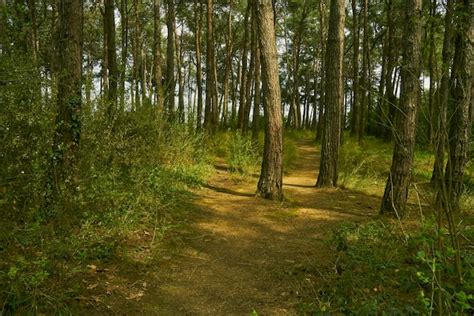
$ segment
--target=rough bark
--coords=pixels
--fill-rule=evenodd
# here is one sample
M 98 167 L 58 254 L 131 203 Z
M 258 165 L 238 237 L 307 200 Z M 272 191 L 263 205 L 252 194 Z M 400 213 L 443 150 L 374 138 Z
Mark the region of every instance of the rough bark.
M 358 143 L 362 144 L 365 135 L 365 131 L 367 123 L 367 117 L 369 105 L 369 94 L 370 88 L 368 75 L 369 69 L 369 40 L 368 13 L 368 0 L 363 0 L 364 5 L 363 12 L 363 45 L 362 68 L 362 74 L 360 82 L 361 88 L 361 97 L 359 107 L 359 114 Z
M 415 141 L 417 106 L 418 98 L 420 91 L 420 85 L 419 78 L 421 70 L 420 41 L 421 43 L 421 0 L 405 0 L 405 25 L 403 38 L 405 42 L 403 53 L 401 76 L 402 82 L 400 102 L 395 117 L 395 127 L 393 136 L 395 141 L 392 164 L 389 176 L 386 185 L 380 211 L 381 214 L 393 214 L 400 218 L 404 215 L 411 178 L 411 173 Z
M 448 201 L 453 211 L 457 211 L 459 207 L 459 200 L 463 190 L 463 180 L 465 168 L 468 159 L 469 133 L 470 135 L 472 125 L 469 117 L 471 102 L 471 75 L 473 64 L 473 51 L 472 47 L 473 31 L 469 13 L 471 9 L 469 0 L 460 0 L 457 2 L 456 13 L 457 25 L 455 37 L 455 49 L 452 70 L 452 93 L 453 99 L 451 111 L 452 115 L 449 128 L 449 140 L 448 144 L 449 148 L 448 157 L 445 174 L 445 179 Z
M 322 141 L 322 150 L 320 168 L 316 186 L 319 187 L 329 187 L 337 185 L 338 171 L 338 163 L 341 129 L 341 117 L 343 102 L 343 54 L 344 32 L 344 21 L 345 17 L 344 4 L 344 0 L 331 0 L 329 21 L 328 38 L 326 50 L 325 87 L 325 102 L 324 131 Z
M 217 122 L 215 118 L 218 111 L 217 97 L 215 88 L 216 84 L 215 57 L 214 42 L 213 19 L 213 0 L 207 0 L 207 32 L 206 55 L 206 99 L 205 108 L 204 127 L 209 134 L 213 134 L 216 128 Z
M 224 128 L 228 126 L 228 114 L 229 92 L 229 78 L 232 71 L 232 57 L 233 53 L 232 30 L 232 18 L 233 2 L 234 1 L 230 0 L 228 5 L 229 9 L 227 20 L 226 48 L 225 70 L 224 79 L 223 103 L 222 116 L 222 124 Z
M 265 134 L 265 138 L 264 149 L 261 172 L 257 188 L 257 193 L 264 198 L 279 200 L 283 199 L 283 190 L 282 177 L 283 173 L 282 158 L 282 128 L 281 105 L 281 99 L 279 79 L 278 60 L 276 45 L 274 22 L 274 15 L 271 0 L 258 0 L 258 20 L 259 42 L 261 54 L 262 77 L 264 96 Z
M 453 35 L 453 0 L 448 0 L 446 4 L 445 24 L 442 54 L 441 79 L 439 94 L 439 101 L 437 105 L 437 117 L 436 122 L 437 132 L 435 136 L 436 142 L 436 153 L 431 182 L 439 186 L 440 182 L 444 180 L 444 175 L 445 151 L 447 135 L 446 124 L 446 118 L 448 105 L 448 101 L 450 96 L 450 71 L 453 55 L 453 47 L 452 43 Z
M 72 182 L 65 179 L 71 178 L 75 162 L 76 154 L 79 143 L 81 132 L 81 124 L 80 117 L 82 102 L 81 90 L 82 88 L 82 44 L 83 6 L 81 0 L 60 0 L 59 11 L 59 16 L 57 82 L 57 110 L 51 167 L 50 185 L 55 193 L 60 192 L 65 184 Z

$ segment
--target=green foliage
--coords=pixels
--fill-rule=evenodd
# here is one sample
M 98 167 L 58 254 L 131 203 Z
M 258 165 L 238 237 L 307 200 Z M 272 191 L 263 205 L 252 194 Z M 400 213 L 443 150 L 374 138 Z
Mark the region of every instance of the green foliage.
M 88 264 L 104 264 L 110 261 L 129 256 L 127 242 L 137 229 L 152 231 L 154 240 L 159 240 L 183 211 L 191 195 L 190 188 L 197 187 L 202 183 L 210 170 L 204 137 L 180 126 L 172 125 L 155 117 L 152 112 L 127 112 L 117 117 L 111 129 L 100 111 L 95 113 L 86 111 L 82 118 L 83 132 L 78 154 L 76 172 L 71 178 L 74 183 L 74 192 L 66 192 L 48 207 L 54 216 L 45 223 L 40 217 L 48 167 L 52 133 L 44 133 L 51 124 L 48 112 L 36 111 L 34 100 L 29 100 L 34 103 L 22 113 L 12 105 L 9 109 L 14 114 L 1 112 L 9 137 L 20 135 L 17 145 L 7 144 L 7 140 L 2 138 L 6 149 L 3 159 L 2 180 L 22 169 L 39 173 L 31 177 L 19 177 L 13 182 L 6 182 L 2 188 L 2 203 L 6 211 L 0 220 L 3 227 L 11 227 L 11 230 L 1 230 L 0 239 L 0 308 L 6 311 L 25 313 L 38 312 L 67 311 L 65 302 L 75 296 L 83 285 L 77 283 L 78 274 L 83 273 Z M 14 154 L 21 156 L 44 150 L 28 162 L 15 159 Z M 24 120 L 41 125 L 27 130 L 24 125 Z M 29 139 L 42 141 L 28 143 Z
M 256 172 L 261 158 L 260 157 L 257 145 L 248 137 L 243 135 L 239 132 L 231 134 L 227 142 L 226 161 L 229 167 L 232 172 L 236 172 L 242 175 L 247 176 L 252 174 Z

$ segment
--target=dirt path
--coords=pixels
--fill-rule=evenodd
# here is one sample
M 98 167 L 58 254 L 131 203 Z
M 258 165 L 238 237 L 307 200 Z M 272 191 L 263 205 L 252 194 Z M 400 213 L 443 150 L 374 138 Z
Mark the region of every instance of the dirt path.
M 324 275 L 323 271 L 328 269 L 330 250 L 325 241 L 338 223 L 364 220 L 376 214 L 378 200 L 361 194 L 339 190 L 314 188 L 319 157 L 313 144 L 302 140 L 298 145 L 299 155 L 295 170 L 284 177 L 284 189 L 288 202 L 282 203 L 268 201 L 254 197 L 257 178 L 244 182 L 234 182 L 223 166 L 218 166 L 216 173 L 205 188 L 197 190 L 196 209 L 192 213 L 189 227 L 180 236 L 181 241 L 176 251 L 164 251 L 156 267 L 150 267 L 153 271 L 144 273 L 143 280 L 148 280 L 142 298 L 127 301 L 124 314 L 163 315 L 250 315 L 254 309 L 260 315 L 293 315 L 298 313 L 298 305 L 304 297 L 308 298 Z

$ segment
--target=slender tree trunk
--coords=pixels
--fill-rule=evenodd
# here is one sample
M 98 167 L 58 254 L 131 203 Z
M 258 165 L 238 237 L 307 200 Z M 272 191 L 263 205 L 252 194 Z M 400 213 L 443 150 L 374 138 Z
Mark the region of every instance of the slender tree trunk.
M 216 84 L 215 60 L 213 25 L 213 0 L 207 0 L 207 34 L 206 57 L 206 104 L 205 111 L 204 126 L 206 130 L 209 134 L 214 134 L 217 123 L 215 117 L 217 115 L 218 109 L 217 110 L 218 105 L 216 100 L 217 98 L 215 86 Z
M 117 64 L 116 50 L 115 21 L 115 15 L 114 13 L 115 9 L 114 0 L 105 0 L 104 21 L 104 29 L 106 33 L 105 38 L 107 42 L 106 46 L 107 48 L 107 69 L 108 73 L 107 112 L 107 116 L 109 120 L 113 119 L 117 106 L 117 94 L 119 75 Z
M 126 77 L 127 59 L 128 55 L 128 0 L 121 0 L 120 12 L 121 16 L 121 67 L 120 72 L 121 70 L 120 79 L 120 108 L 122 112 L 125 108 L 125 97 L 126 91 L 125 87 Z
M 369 94 L 370 88 L 368 75 L 369 69 L 369 42 L 368 14 L 368 0 L 363 0 L 364 5 L 363 12 L 363 47 L 361 87 L 361 100 L 359 108 L 359 133 L 358 142 L 360 146 L 363 142 L 367 123 L 367 118 L 369 102 Z
M 352 76 L 353 74 L 352 83 L 353 96 L 352 103 L 352 114 L 351 135 L 358 139 L 359 137 L 360 118 L 359 116 L 360 112 L 359 107 L 359 89 L 360 91 L 359 82 L 359 33 L 360 33 L 358 21 L 357 4 L 356 0 L 351 0 L 352 12 L 352 17 L 353 21 L 352 25 L 353 43 Z
M 175 102 L 175 76 L 174 72 L 175 64 L 175 34 L 174 36 L 175 28 L 175 5 L 174 0 L 167 0 L 167 29 L 168 33 L 167 38 L 167 49 L 166 62 L 167 66 L 166 73 L 165 100 L 167 111 L 168 119 L 174 120 Z
M 222 121 L 222 126 L 225 128 L 228 124 L 228 114 L 229 92 L 229 77 L 232 72 L 232 57 L 233 53 L 232 32 L 232 7 L 234 1 L 230 0 L 228 5 L 229 7 L 229 11 L 227 21 L 226 55 L 225 64 L 224 85 L 223 98 Z
M 237 128 L 241 130 L 243 129 L 243 124 L 245 111 L 246 101 L 246 88 L 247 84 L 246 83 L 248 79 L 247 69 L 248 41 L 249 23 L 248 23 L 250 12 L 251 6 L 251 2 L 249 2 L 246 11 L 244 19 L 244 34 L 243 43 L 241 64 L 240 87 L 240 95 L 238 115 L 238 119 Z
M 446 120 L 449 97 L 450 97 L 450 69 L 453 56 L 453 49 L 452 45 L 453 33 L 453 0 L 448 0 L 446 4 L 445 24 L 442 57 L 441 82 L 439 92 L 439 101 L 437 105 L 437 110 L 438 116 L 436 121 L 437 125 L 436 142 L 436 153 L 431 182 L 439 186 L 444 177 L 443 173 L 446 142 L 447 137 Z
M 385 116 L 383 121 L 384 131 L 384 136 L 386 140 L 392 139 L 394 114 L 397 106 L 397 98 L 394 92 L 394 83 L 396 78 L 395 67 L 397 59 L 397 53 L 395 50 L 395 27 L 393 19 L 394 14 L 393 9 L 393 0 L 387 0 L 387 6 L 386 10 L 388 39 L 387 42 L 387 61 L 386 82 L 385 100 L 386 108 L 384 108 L 384 112 Z
M 323 75 L 325 71 L 326 67 L 325 60 L 325 52 L 326 48 L 325 41 L 325 27 L 324 29 L 326 12 L 325 5 L 325 1 L 321 0 L 319 4 L 320 34 L 320 43 L 321 49 L 320 48 L 321 57 L 321 65 L 320 70 L 321 68 L 322 74 L 320 80 L 320 102 L 318 110 L 318 122 L 316 130 L 316 140 L 318 141 L 322 139 L 324 123 L 325 103 L 325 80 L 323 79 Z
M 202 88 L 202 74 L 201 51 L 201 45 L 202 23 L 202 5 L 199 0 L 195 0 L 195 16 L 196 30 L 195 39 L 196 61 L 196 74 L 197 96 L 197 107 L 196 124 L 197 130 L 201 130 L 202 126 L 203 93 Z M 199 2 L 199 8 L 197 7 Z
M 183 34 L 181 31 L 181 36 L 178 38 L 177 32 L 175 31 L 176 55 L 176 59 L 178 79 L 178 113 L 177 118 L 179 123 L 184 123 L 185 119 L 184 102 L 184 78 L 183 71 L 184 73 L 183 66 L 183 47 L 182 43 L 183 39 Z M 175 29 L 176 31 L 176 26 Z
M 256 44 L 257 37 L 256 32 L 257 34 L 256 25 L 256 16 L 257 12 L 253 10 L 252 11 L 250 31 L 251 33 L 250 58 L 250 62 L 248 70 L 246 83 L 245 90 L 245 99 L 246 101 L 244 111 L 242 127 L 242 133 L 247 134 L 249 126 L 249 118 L 251 109 L 252 99 L 252 95 L 251 90 L 254 79 L 255 63 L 255 57 L 257 42 Z
M 282 129 L 281 104 L 278 63 L 278 56 L 276 46 L 274 23 L 274 14 L 271 0 L 258 0 L 258 13 L 259 39 L 261 55 L 262 71 L 264 98 L 264 108 L 266 125 L 265 128 L 265 141 L 261 172 L 257 188 L 257 193 L 264 198 L 279 200 L 283 199 L 283 190 L 282 177 L 283 173 L 282 158 Z
M 257 33 L 257 43 L 255 55 L 255 71 L 254 69 L 255 77 L 255 87 L 254 106 L 253 110 L 252 129 L 252 137 L 254 140 L 258 140 L 259 127 L 260 115 L 261 91 L 261 68 L 260 55 L 260 51 L 258 43 L 259 39 Z
M 394 134 L 395 143 L 392 164 L 381 205 L 380 213 L 383 214 L 387 213 L 394 214 L 398 217 L 403 216 L 408 196 L 408 192 L 411 179 L 411 170 L 412 166 L 415 142 L 417 103 L 420 90 L 420 85 L 419 78 L 421 70 L 421 58 L 420 54 L 421 32 L 421 0 L 405 0 L 405 20 L 404 39 L 405 43 L 403 52 L 401 100 L 397 109 Z
M 341 115 L 343 103 L 343 61 L 344 27 L 345 14 L 344 5 L 344 0 L 331 0 L 329 21 L 328 38 L 326 52 L 325 85 L 326 89 L 325 94 L 325 105 L 326 109 L 324 119 L 324 130 L 322 142 L 322 150 L 320 168 L 316 186 L 319 187 L 329 187 L 337 185 L 338 173 L 338 162 L 340 142 L 341 126 Z
M 164 105 L 164 94 L 162 82 L 161 55 L 161 25 L 160 0 L 154 0 L 154 27 L 153 58 L 153 64 L 155 88 L 155 100 L 158 111 L 163 111 Z

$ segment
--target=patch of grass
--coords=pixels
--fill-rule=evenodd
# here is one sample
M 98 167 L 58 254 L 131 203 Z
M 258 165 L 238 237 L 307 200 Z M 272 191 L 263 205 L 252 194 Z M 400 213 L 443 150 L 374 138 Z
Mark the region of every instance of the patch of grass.
M 435 250 L 438 242 L 434 218 L 427 218 L 421 225 L 419 222 L 406 225 L 402 231 L 399 223 L 393 219 L 376 220 L 360 224 L 346 224 L 339 226 L 328 240 L 328 244 L 333 250 L 333 257 L 330 265 L 323 271 L 317 271 L 324 276 L 314 290 L 311 301 L 303 301 L 300 307 L 302 314 L 340 313 L 354 315 L 427 315 L 435 304 L 433 295 L 434 268 L 442 273 L 444 311 L 448 314 L 460 315 L 469 314 L 474 298 L 467 293 L 472 293 L 473 275 L 473 250 L 464 242 L 461 247 L 461 256 L 465 282 L 461 285 L 455 281 L 454 252 L 447 247 L 443 251 Z M 472 229 L 467 223 L 459 227 L 461 233 L 469 240 L 473 240 Z M 449 235 L 446 231 L 441 238 L 443 244 L 449 245 Z
M 68 314 L 75 297 L 88 290 L 79 280 L 84 273 L 90 273 L 88 266 L 104 267 L 115 262 L 127 261 L 138 248 L 149 249 L 151 253 L 158 253 L 161 238 L 179 225 L 183 213 L 187 211 L 187 203 L 192 197 L 190 189 L 201 185 L 211 170 L 204 137 L 179 126 L 170 125 L 157 119 L 150 119 L 146 114 L 126 113 L 119 118 L 114 133 L 110 133 L 100 119 L 84 117 L 85 127 L 79 154 L 77 184 L 74 192 L 67 192 L 50 207 L 52 216 L 47 222 L 38 219 L 38 210 L 33 210 L 31 217 L 19 217 L 13 220 L 7 216 L 0 219 L 0 225 L 11 230 L 0 230 L 0 308 L 5 314 L 52 313 Z M 31 204 L 13 200 L 4 205 L 11 213 L 16 208 Z

